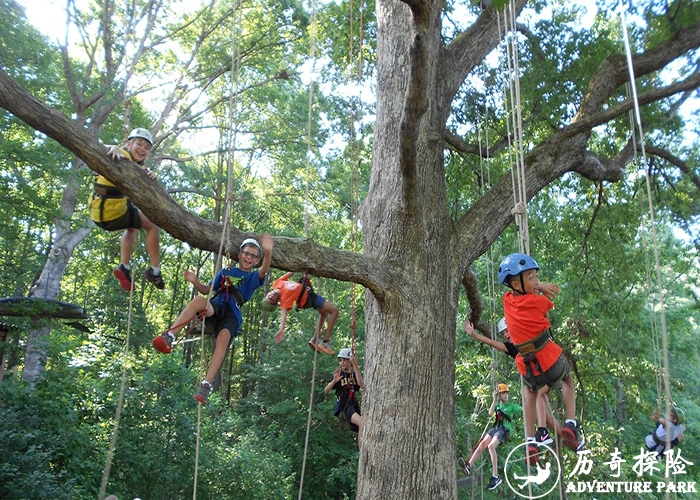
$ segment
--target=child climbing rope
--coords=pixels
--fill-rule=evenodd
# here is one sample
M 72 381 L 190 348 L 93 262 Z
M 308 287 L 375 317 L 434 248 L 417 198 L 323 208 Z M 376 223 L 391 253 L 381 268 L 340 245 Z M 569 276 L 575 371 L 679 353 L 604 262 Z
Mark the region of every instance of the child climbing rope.
M 538 425 L 535 435 L 535 439 L 538 445 L 549 445 L 553 443 L 553 439 L 550 436 L 547 427 L 553 428 L 556 434 L 561 433 L 561 426 L 558 420 L 556 420 L 549 409 L 548 392 L 548 387 L 545 386 L 538 391 L 536 407 L 537 411 L 537 421 Z M 515 359 L 518 354 L 518 350 L 512 342 L 510 336 L 505 318 L 501 318 L 498 323 L 498 330 L 504 341 L 502 342 L 478 333 L 467 317 L 464 324 L 466 333 L 477 340 L 507 354 Z
M 326 396 L 331 390 L 335 390 L 336 398 L 336 404 L 334 410 L 334 415 L 342 419 L 350 425 L 350 428 L 358 433 L 358 447 L 360 443 L 362 431 L 362 419 L 360 411 L 360 407 L 357 398 L 357 393 L 362 390 L 363 382 L 357 359 L 349 348 L 344 348 L 339 351 L 338 356 L 339 368 L 335 370 L 330 381 L 324 389 Z
M 584 444 L 579 437 L 579 428 L 575 419 L 576 403 L 576 394 L 568 363 L 562 353 L 562 348 L 552 340 L 549 334 L 550 323 L 547 312 L 554 307 L 552 300 L 561 291 L 557 285 L 549 283 L 540 283 L 538 277 L 539 266 L 532 257 L 521 253 L 515 253 L 508 256 L 501 262 L 498 273 L 500 282 L 512 289 L 503 296 L 504 312 L 510 335 L 519 353 L 516 358 L 516 364 L 519 372 L 524 378 L 527 388 L 525 395 L 525 423 L 527 459 L 531 466 L 538 462 L 536 441 L 533 433 L 536 410 L 537 393 L 541 388 L 562 385 L 562 397 L 565 407 L 566 420 L 561 432 L 563 444 L 575 451 L 582 449 Z
M 139 228 L 146 230 L 146 248 L 151 265 L 143 274 L 143 278 L 159 289 L 163 289 L 165 285 L 160 271 L 159 242 L 159 227 L 149 220 L 125 195 L 103 176 L 99 175 L 96 180 L 89 204 L 90 217 L 96 225 L 108 231 L 124 230 L 120 244 L 120 263 L 113 273 L 124 290 L 131 291 L 132 282 L 130 261 Z M 144 167 L 144 162 L 150 152 L 153 142 L 152 134 L 145 128 L 136 128 L 130 133 L 123 149 L 117 146 L 110 146 L 106 154 L 114 160 L 128 159 L 145 168 L 145 174 L 154 181 L 158 176 L 149 169 Z
M 509 390 L 506 384 L 500 383 L 497 388 L 493 393 L 493 401 L 489 409 L 489 416 L 495 416 L 495 424 L 487 433 L 476 448 L 468 462 L 465 462 L 461 456 L 459 459 L 459 463 L 466 475 L 470 475 L 472 466 L 480 456 L 484 450 L 488 448 L 492 465 L 492 475 L 487 486 L 487 490 L 494 490 L 503 482 L 498 473 L 498 458 L 496 449 L 500 444 L 508 441 L 512 429 L 511 422 L 515 416 L 522 414 L 522 407 L 514 403 L 509 402 Z
M 208 300 L 200 295 L 192 299 L 180 314 L 171 328 L 154 339 L 151 345 L 161 353 L 170 353 L 178 332 L 201 312 L 205 311 L 204 319 L 206 323 L 207 330 L 211 332 L 216 340 L 214 351 L 204 380 L 200 383 L 199 392 L 193 397 L 202 404 L 207 404 L 213 381 L 225 359 L 231 340 L 237 336 L 243 321 L 241 310 L 242 305 L 250 299 L 257 288 L 263 285 L 271 260 L 273 245 L 273 238 L 266 234 L 260 237 L 260 243 L 252 238 L 245 239 L 241 244 L 238 255 L 238 266 L 220 270 L 211 284 L 206 285 L 200 282 L 192 272 L 186 272 L 185 276 L 201 294 L 208 295 L 212 289 L 217 292 Z M 262 258 L 262 263 L 256 272 L 252 269 L 259 264 Z
M 656 409 L 651 418 L 658 423 L 653 432 L 646 436 L 645 441 L 647 449 L 657 453 L 657 459 L 661 459 L 666 451 L 667 439 L 667 424 L 668 426 L 668 433 L 671 449 L 679 444 L 684 438 L 685 425 L 685 416 L 683 411 L 677 407 L 670 408 L 669 414 L 665 417 L 661 417 L 660 412 Z
M 319 315 L 314 335 L 308 345 L 313 349 L 331 355 L 335 353 L 330 343 L 332 332 L 339 314 L 338 308 L 320 295 L 315 293 L 306 275 L 298 282 L 289 280 L 294 273 L 288 272 L 273 283 L 272 289 L 263 300 L 263 307 L 270 312 L 274 310 L 279 302 L 281 311 L 280 325 L 275 337 L 276 343 L 280 343 L 284 337 L 287 315 L 296 301 L 297 309 L 315 308 Z M 321 329 L 327 318 L 327 326 L 322 339 L 319 339 Z

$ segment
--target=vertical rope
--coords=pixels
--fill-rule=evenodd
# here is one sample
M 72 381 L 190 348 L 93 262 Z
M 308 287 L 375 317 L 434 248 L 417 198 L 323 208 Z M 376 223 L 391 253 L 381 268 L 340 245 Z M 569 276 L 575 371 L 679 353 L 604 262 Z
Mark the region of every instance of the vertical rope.
M 310 27 L 310 56 L 312 60 L 312 74 L 309 84 L 309 90 L 307 132 L 307 146 L 305 192 L 304 227 L 305 238 L 309 235 L 309 186 L 312 134 L 313 87 L 315 75 L 316 55 L 317 6 L 316 0 L 312 0 L 312 15 Z M 314 395 L 317 360 L 318 351 L 314 348 L 314 356 L 307 422 L 305 441 L 299 489 L 298 494 L 298 499 L 301 500 L 302 496 L 306 465 L 312 417 L 312 411 Z M 314 340 L 316 343 L 320 334 L 320 326 L 315 333 Z
M 228 110 L 228 122 L 226 139 L 227 147 L 226 161 L 227 165 L 227 180 L 225 205 L 222 223 L 223 224 L 219 246 L 214 268 L 214 276 L 216 276 L 221 268 L 226 244 L 230 238 L 230 223 L 233 195 L 233 170 L 235 163 L 235 154 L 237 143 L 237 129 L 236 114 L 238 102 L 238 79 L 240 71 L 240 49 L 238 43 L 240 32 L 240 18 L 239 14 L 240 0 L 232 0 L 231 51 L 231 65 L 230 96 Z M 200 447 L 201 442 L 202 404 L 198 403 L 196 435 L 195 466 L 192 500 L 196 500 L 197 494 Z M 206 321 L 204 319 L 201 324 L 200 347 L 200 365 L 203 369 L 206 377 L 206 369 L 205 346 L 204 342 Z M 214 290 L 212 285 L 206 300 L 208 300 Z
M 129 310 L 127 324 L 127 332 L 124 350 L 123 352 L 122 371 L 120 389 L 115 416 L 114 428 L 111 435 L 109 447 L 105 466 L 102 477 L 100 489 L 98 495 L 98 500 L 103 500 L 105 496 L 116 446 L 118 433 L 123 405 L 126 381 L 127 365 L 129 353 L 131 325 L 132 323 L 133 299 L 134 286 L 133 281 L 129 295 Z
M 658 307 L 660 311 L 663 355 L 663 362 L 660 366 L 661 370 L 666 401 L 665 407 L 666 415 L 670 412 L 672 397 L 671 398 L 668 368 L 669 367 L 667 328 L 665 310 L 663 284 L 659 254 L 657 233 L 649 170 L 645 168 L 646 189 L 648 202 L 648 207 L 654 254 Z M 639 142 L 644 166 L 648 165 L 645 147 L 644 135 L 637 93 L 635 76 L 623 2 L 620 0 L 620 14 L 626 55 L 633 98 L 635 118 L 640 140 Z M 666 448 L 670 450 L 670 440 L 669 423 L 667 419 L 666 432 Z

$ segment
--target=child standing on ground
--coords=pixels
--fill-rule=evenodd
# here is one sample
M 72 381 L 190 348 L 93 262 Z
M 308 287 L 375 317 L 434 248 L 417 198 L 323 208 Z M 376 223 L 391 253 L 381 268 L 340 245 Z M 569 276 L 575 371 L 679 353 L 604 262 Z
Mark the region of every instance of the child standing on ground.
M 672 407 L 666 417 L 661 416 L 658 410 L 654 411 L 652 418 L 657 424 L 653 432 L 646 436 L 645 443 L 648 450 L 656 452 L 658 460 L 662 458 L 666 450 L 667 440 L 667 424 L 668 426 L 668 434 L 671 449 L 680 443 L 684 439 L 685 423 L 685 416 L 683 411 L 677 407 Z
M 330 381 L 324 389 L 326 396 L 331 390 L 335 390 L 336 398 L 336 404 L 334 410 L 334 416 L 341 418 L 349 424 L 352 430 L 358 432 L 358 447 L 360 443 L 362 431 L 362 418 L 360 412 L 360 407 L 357 398 L 357 394 L 362 388 L 363 382 L 357 359 L 349 348 L 344 348 L 339 351 L 338 355 L 339 367 L 335 371 Z
M 522 414 L 522 407 L 514 403 L 509 402 L 509 390 L 506 384 L 500 383 L 493 394 L 493 401 L 489 409 L 489 416 L 495 415 L 495 425 L 488 431 L 486 436 L 480 442 L 467 463 L 460 456 L 459 463 L 466 475 L 470 475 L 472 466 L 480 456 L 484 450 L 488 448 L 492 464 L 492 475 L 487 487 L 488 490 L 495 490 L 503 481 L 498 474 L 498 458 L 496 449 L 500 444 L 508 441 L 510 433 L 512 429 L 511 422 L 518 415 Z
M 516 358 L 516 364 L 519 372 L 524 378 L 527 388 L 525 395 L 525 428 L 528 445 L 526 451 L 531 466 L 538 462 L 536 438 L 533 434 L 536 410 L 537 392 L 544 387 L 555 387 L 561 384 L 566 420 L 561 432 L 563 444 L 575 451 L 582 449 L 584 443 L 579 440 L 579 428 L 575 419 L 576 403 L 576 394 L 568 363 L 562 353 L 562 348 L 552 340 L 549 334 L 550 323 L 547 312 L 554 307 L 552 300 L 561 291 L 557 285 L 549 283 L 540 283 L 538 277 L 539 266 L 532 257 L 521 253 L 515 253 L 506 257 L 501 263 L 499 269 L 499 282 L 512 289 L 503 296 L 504 314 L 511 338 L 519 352 Z
M 103 176 L 99 174 L 94 185 L 94 190 L 89 203 L 90 217 L 96 225 L 108 231 L 124 230 L 120 244 L 120 263 L 113 273 L 124 290 L 131 291 L 132 287 L 131 268 L 130 259 L 139 229 L 146 230 L 146 247 L 151 266 L 142 274 L 145 279 L 159 289 L 163 289 L 165 285 L 160 271 L 159 242 L 159 227 L 149 220 L 125 195 Z M 126 159 L 141 165 L 150 179 L 155 180 L 158 176 L 149 169 L 144 167 L 144 162 L 151 150 L 153 143 L 152 134 L 145 128 L 136 128 L 130 132 L 124 148 L 110 146 L 106 154 L 114 160 Z
M 274 281 L 272 289 L 264 298 L 263 305 L 268 311 L 273 311 L 279 302 L 281 309 L 280 325 L 275 337 L 276 343 L 280 343 L 284 337 L 287 315 L 296 302 L 298 309 L 314 308 L 319 314 L 314 336 L 309 342 L 309 346 L 313 349 L 331 355 L 335 353 L 330 343 L 331 335 L 339 314 L 338 308 L 321 296 L 314 292 L 306 275 L 301 282 L 289 281 L 294 272 L 289 272 Z M 327 320 L 327 326 L 322 339 L 319 338 L 321 329 Z
M 171 328 L 154 339 L 152 343 L 154 348 L 163 353 L 170 353 L 177 333 L 201 311 L 205 311 L 206 328 L 213 333 L 216 343 L 205 378 L 200 384 L 199 392 L 193 397 L 202 404 L 207 404 L 213 381 L 218 373 L 227 353 L 231 340 L 237 336 L 243 321 L 241 310 L 242 305 L 252 297 L 256 289 L 263 285 L 270 264 L 273 247 L 273 238 L 266 234 L 260 237 L 260 243 L 251 237 L 242 242 L 238 255 L 238 266 L 220 270 L 211 284 L 202 284 L 191 271 L 185 271 L 185 278 L 192 283 L 197 291 L 207 296 L 213 288 L 216 292 L 209 300 L 201 296 L 193 298 L 180 314 Z M 252 270 L 262 259 L 262 263 L 257 271 Z

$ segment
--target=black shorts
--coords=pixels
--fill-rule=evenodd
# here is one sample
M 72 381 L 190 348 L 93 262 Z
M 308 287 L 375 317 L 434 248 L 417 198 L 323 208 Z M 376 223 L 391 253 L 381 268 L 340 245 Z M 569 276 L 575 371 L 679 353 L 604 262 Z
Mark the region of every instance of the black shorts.
M 305 309 L 312 308 L 318 310 L 322 308 L 326 301 L 326 299 L 322 296 L 317 294 L 310 288 L 308 292 L 307 298 L 304 304 L 300 309 Z
M 142 229 L 142 223 L 139 209 L 134 206 L 127 198 L 127 211 L 120 217 L 111 221 L 102 222 L 94 221 L 97 226 L 108 231 L 115 231 L 129 228 L 138 229 Z
M 356 413 L 361 416 L 359 404 L 355 401 L 348 401 L 344 408 L 340 407 L 341 402 L 339 399 L 336 403 L 336 407 L 334 411 L 335 416 L 340 418 L 349 424 L 351 430 L 355 432 L 359 432 L 359 427 L 351 422 L 352 416 Z
M 228 329 L 230 334 L 230 339 L 232 339 L 238 335 L 238 323 L 237 319 L 228 305 L 222 305 L 218 303 L 214 303 L 212 306 L 214 311 L 213 315 L 205 318 L 205 327 L 207 332 L 216 338 L 223 329 Z
M 552 388 L 558 387 L 563 379 L 570 375 L 570 368 L 566 359 L 562 354 L 555 363 L 545 372 L 538 375 L 534 376 L 534 380 L 522 377 L 530 391 L 536 392 L 546 385 Z

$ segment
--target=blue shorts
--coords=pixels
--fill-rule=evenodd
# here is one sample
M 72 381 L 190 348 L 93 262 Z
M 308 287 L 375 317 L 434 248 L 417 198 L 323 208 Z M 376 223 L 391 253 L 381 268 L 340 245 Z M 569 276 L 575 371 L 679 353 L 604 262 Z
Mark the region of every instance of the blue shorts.
M 317 294 L 311 289 L 309 289 L 307 299 L 301 309 L 313 308 L 319 310 L 325 305 L 326 299 L 322 296 Z

